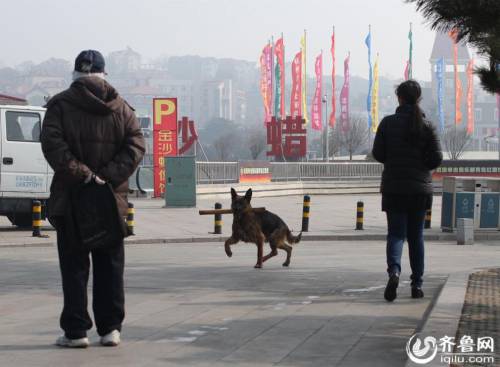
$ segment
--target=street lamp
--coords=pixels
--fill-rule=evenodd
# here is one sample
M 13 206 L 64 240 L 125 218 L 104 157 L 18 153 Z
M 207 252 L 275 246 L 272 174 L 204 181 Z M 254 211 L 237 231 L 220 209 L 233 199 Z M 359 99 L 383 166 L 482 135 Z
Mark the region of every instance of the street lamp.
M 325 150 L 326 162 L 330 161 L 329 160 L 329 136 L 328 113 L 328 103 L 327 94 L 325 94 L 322 99 L 322 102 L 325 106 L 325 130 L 326 132 L 325 137 L 325 141 L 324 146 Z

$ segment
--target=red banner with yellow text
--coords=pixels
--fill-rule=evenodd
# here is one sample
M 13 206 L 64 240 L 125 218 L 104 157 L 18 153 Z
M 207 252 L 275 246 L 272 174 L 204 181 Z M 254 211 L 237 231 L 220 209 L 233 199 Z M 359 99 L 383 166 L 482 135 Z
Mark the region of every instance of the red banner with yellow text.
M 178 151 L 177 140 L 177 98 L 155 98 L 153 101 L 153 148 L 154 170 L 154 196 L 158 197 L 165 193 L 165 170 L 164 157 L 169 156 L 177 156 Z
M 292 88 L 290 108 L 290 115 L 293 117 L 302 116 L 302 103 L 301 99 L 302 87 L 302 50 L 296 54 L 296 55 L 292 63 Z
M 473 85 L 473 77 L 474 59 L 471 59 L 467 67 L 467 78 L 468 82 L 467 93 L 467 134 L 473 134 L 474 130 L 474 101 L 473 90 L 474 86 Z

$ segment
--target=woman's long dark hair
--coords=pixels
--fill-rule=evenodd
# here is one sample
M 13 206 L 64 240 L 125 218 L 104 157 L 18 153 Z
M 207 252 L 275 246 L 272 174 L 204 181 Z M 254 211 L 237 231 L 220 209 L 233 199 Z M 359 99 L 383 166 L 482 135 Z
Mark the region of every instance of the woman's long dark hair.
M 413 115 L 411 120 L 410 129 L 410 138 L 415 139 L 420 138 L 424 128 L 424 119 L 423 114 L 419 106 L 419 103 L 421 99 L 421 88 L 418 82 L 412 80 L 408 80 L 401 83 L 396 89 L 396 94 L 403 104 L 410 105 L 413 109 Z

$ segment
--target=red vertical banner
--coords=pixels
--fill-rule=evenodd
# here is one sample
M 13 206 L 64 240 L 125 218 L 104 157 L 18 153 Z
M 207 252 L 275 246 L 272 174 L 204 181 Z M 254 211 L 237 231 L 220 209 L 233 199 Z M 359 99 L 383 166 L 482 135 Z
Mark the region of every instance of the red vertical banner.
M 458 53 L 457 36 L 458 30 L 454 29 L 449 32 L 449 35 L 453 42 L 454 71 L 455 87 L 455 124 L 460 124 L 462 117 L 460 105 L 461 105 L 462 89 L 461 81 L 460 81 L 458 73 Z
M 316 87 L 314 97 L 312 102 L 311 113 L 312 128 L 316 130 L 322 130 L 322 54 L 317 56 L 315 63 Z
M 335 126 L 336 118 L 336 94 L 335 73 L 335 32 L 332 33 L 331 41 L 331 45 L 332 67 L 332 98 L 331 102 L 332 104 L 331 109 L 331 113 L 329 119 L 329 123 L 332 128 Z
M 468 82 L 467 93 L 467 130 L 468 134 L 472 134 L 474 131 L 474 102 L 473 97 L 474 99 L 473 92 L 473 73 L 474 61 L 475 60 L 471 59 L 467 67 L 467 78 Z
M 342 131 L 345 132 L 349 131 L 350 127 L 349 104 L 350 75 L 349 70 L 349 63 L 350 55 L 348 55 L 344 62 L 344 83 L 340 95 L 341 120 Z
M 177 98 L 157 98 L 153 100 L 153 148 L 154 170 L 154 196 L 158 197 L 165 193 L 166 181 L 166 175 L 165 170 L 164 157 L 169 156 L 177 156 L 178 152 L 177 135 Z
M 264 105 L 265 116 L 264 123 L 268 123 L 271 119 L 272 111 L 272 98 L 273 94 L 272 89 L 272 46 L 268 43 L 264 48 L 262 52 L 260 60 L 261 72 L 261 82 L 260 87 Z
M 292 88 L 290 108 L 290 115 L 293 117 L 302 116 L 302 103 L 301 99 L 302 83 L 302 53 L 300 50 L 296 55 L 292 63 Z

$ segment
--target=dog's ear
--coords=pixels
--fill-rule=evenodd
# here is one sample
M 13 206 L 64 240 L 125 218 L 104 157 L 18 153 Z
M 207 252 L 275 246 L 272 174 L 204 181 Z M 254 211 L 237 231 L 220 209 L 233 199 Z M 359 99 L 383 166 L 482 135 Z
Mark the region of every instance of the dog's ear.
M 234 200 L 237 196 L 237 194 L 235 190 L 233 189 L 235 188 L 231 188 L 231 198 Z
M 249 188 L 246 193 L 245 196 L 246 201 L 249 202 L 251 201 L 252 195 L 252 190 L 253 189 Z

